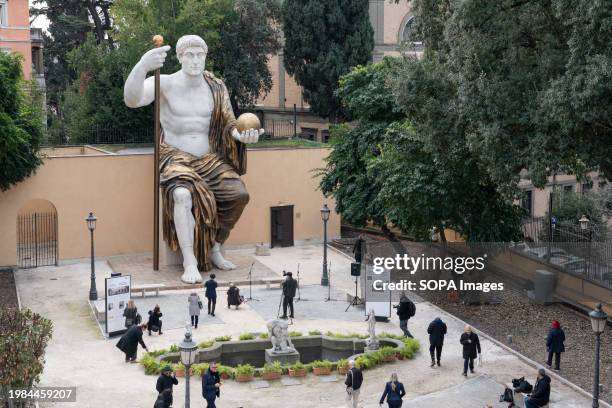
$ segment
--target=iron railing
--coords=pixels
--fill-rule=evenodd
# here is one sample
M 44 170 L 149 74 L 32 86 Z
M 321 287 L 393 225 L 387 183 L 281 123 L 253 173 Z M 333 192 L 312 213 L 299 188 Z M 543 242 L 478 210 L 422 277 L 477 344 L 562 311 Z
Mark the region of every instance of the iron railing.
M 57 222 L 57 214 L 53 212 L 36 212 L 34 213 L 22 214 L 17 217 L 17 252 L 18 264 L 20 268 L 32 268 L 49 265 L 57 265 L 58 258 L 57 233 L 58 229 Z
M 586 225 L 584 229 L 576 222 L 563 222 L 551 225 L 548 217 L 538 217 L 525 220 L 523 224 L 523 231 L 525 242 L 515 247 L 527 254 L 564 271 L 593 282 L 612 288 L 612 236 L 610 230 L 603 225 L 594 224 Z

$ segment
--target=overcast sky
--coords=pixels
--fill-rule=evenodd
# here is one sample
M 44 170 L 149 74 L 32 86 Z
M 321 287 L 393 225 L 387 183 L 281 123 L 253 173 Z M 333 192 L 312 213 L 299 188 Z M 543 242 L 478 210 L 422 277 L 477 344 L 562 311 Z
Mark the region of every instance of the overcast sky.
M 49 20 L 45 17 L 47 16 L 38 16 L 31 24 L 31 26 L 37 28 L 41 28 L 45 30 L 47 30 L 47 29 L 49 25 Z M 29 0 L 30 7 L 31 6 L 33 6 L 33 0 Z M 38 5 L 37 3 L 36 7 L 39 8 L 43 6 L 44 5 Z

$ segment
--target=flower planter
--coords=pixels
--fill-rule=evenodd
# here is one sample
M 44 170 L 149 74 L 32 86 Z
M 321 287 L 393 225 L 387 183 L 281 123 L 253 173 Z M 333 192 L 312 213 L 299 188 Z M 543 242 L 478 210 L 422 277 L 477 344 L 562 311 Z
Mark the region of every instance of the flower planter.
M 403 355 L 402 354 L 398 352 L 396 355 L 397 359 L 399 360 L 403 360 L 405 359 Z
M 181 368 L 179 369 L 175 369 L 174 372 L 176 377 L 185 377 L 185 368 Z M 193 375 L 193 371 L 194 370 L 190 369 L 190 375 Z
M 394 355 L 389 355 L 391 356 L 387 356 L 383 358 L 383 362 L 390 363 L 390 362 L 394 362 L 396 358 L 396 356 Z
M 220 378 L 226 380 L 230 379 L 230 375 L 227 373 L 221 373 L 220 376 Z
M 253 380 L 253 375 L 251 374 L 236 374 L 235 376 L 235 380 L 238 382 L 248 382 Z
M 338 367 L 338 373 L 342 375 L 348 374 L 347 373 L 348 371 L 348 367 Z
M 322 367 L 314 368 L 313 366 L 313 374 L 316 375 L 329 375 L 331 372 L 331 368 Z
M 283 373 L 275 372 L 268 372 L 262 374 L 262 378 L 265 380 L 278 380 L 281 378 L 282 374 Z
M 307 372 L 306 373 L 306 369 L 294 370 L 295 369 L 290 369 L 288 370 L 290 378 L 291 377 L 305 377 Z

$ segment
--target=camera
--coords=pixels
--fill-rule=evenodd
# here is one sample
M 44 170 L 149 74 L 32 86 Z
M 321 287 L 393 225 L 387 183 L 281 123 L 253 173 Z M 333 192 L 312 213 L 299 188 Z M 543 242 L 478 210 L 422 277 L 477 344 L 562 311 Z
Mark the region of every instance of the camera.
M 287 276 L 287 273 L 284 269 L 282 275 L 283 277 Z
M 399 305 L 394 305 L 392 307 L 395 309 L 397 309 L 401 306 Z

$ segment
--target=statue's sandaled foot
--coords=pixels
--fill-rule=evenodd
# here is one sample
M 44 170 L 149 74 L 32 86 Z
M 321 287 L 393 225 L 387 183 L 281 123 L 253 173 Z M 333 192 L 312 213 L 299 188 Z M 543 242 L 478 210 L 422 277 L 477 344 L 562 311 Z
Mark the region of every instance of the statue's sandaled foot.
M 194 256 L 193 259 L 187 259 L 183 262 L 184 272 L 182 276 L 181 275 L 181 280 L 186 283 L 190 283 L 190 284 L 202 282 L 202 277 L 197 267 L 197 261 Z M 191 258 L 190 256 L 186 258 Z
M 231 262 L 227 260 L 222 256 L 219 243 L 216 243 L 211 252 L 211 261 L 218 269 L 223 270 L 231 270 L 236 268 L 236 265 Z

